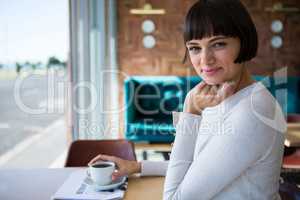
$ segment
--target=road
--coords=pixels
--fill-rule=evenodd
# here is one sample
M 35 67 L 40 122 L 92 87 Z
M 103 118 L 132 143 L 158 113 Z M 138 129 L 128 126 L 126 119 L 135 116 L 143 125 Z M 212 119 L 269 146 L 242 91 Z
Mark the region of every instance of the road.
M 58 83 L 62 85 L 65 79 L 64 75 L 56 73 L 51 75 L 30 75 L 21 79 L 19 78 L 12 80 L 0 80 L 0 95 L 1 93 L 0 103 L 0 156 L 5 153 L 19 143 L 29 137 L 37 134 L 41 134 L 44 129 L 50 125 L 56 120 L 64 116 L 64 94 L 62 89 L 59 90 Z M 36 114 L 37 111 L 44 111 L 40 114 Z

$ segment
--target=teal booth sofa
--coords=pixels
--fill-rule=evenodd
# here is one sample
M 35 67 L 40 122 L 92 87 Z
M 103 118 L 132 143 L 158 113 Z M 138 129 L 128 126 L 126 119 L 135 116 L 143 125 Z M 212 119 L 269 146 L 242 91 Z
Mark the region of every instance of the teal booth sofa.
M 171 143 L 174 139 L 175 128 L 172 123 L 172 111 L 182 111 L 184 100 L 189 90 L 190 90 L 202 80 L 197 76 L 186 77 L 176 76 L 133 76 L 126 79 L 124 83 L 124 94 L 126 110 L 125 115 L 125 137 L 129 140 L 137 142 L 138 141 L 145 141 L 155 143 Z M 298 101 L 300 98 L 300 78 L 298 77 L 279 78 L 260 76 L 253 76 L 257 81 L 261 81 L 278 100 L 286 114 L 293 113 L 300 113 L 300 105 Z

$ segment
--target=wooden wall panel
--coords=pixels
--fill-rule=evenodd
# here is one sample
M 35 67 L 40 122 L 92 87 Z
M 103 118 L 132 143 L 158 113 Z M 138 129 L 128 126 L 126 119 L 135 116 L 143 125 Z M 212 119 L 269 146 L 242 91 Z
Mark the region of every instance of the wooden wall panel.
M 118 45 L 119 65 L 122 72 L 132 75 L 170 75 L 170 73 L 178 72 L 178 70 L 173 70 L 174 67 L 181 68 L 180 72 L 181 74 L 184 68 L 181 62 L 185 51 L 182 34 L 182 25 L 186 11 L 194 1 L 178 0 L 170 0 L 158 1 L 160 0 L 146 1 L 151 3 L 154 8 L 164 8 L 168 14 L 164 15 L 154 15 L 142 16 L 129 14 L 129 10 L 132 8 L 142 7 L 145 1 L 141 0 L 125 1 L 118 1 Z M 154 21 L 156 29 L 152 34 L 156 40 L 156 46 L 152 49 L 144 49 L 142 42 L 143 38 L 145 35 L 142 31 L 141 27 L 142 23 L 146 19 L 150 19 Z M 190 66 L 187 63 L 185 67 Z
M 143 0 L 124 0 L 118 2 L 118 56 L 119 66 L 122 71 L 131 75 L 186 75 L 185 68 L 189 68 L 190 63 L 183 65 L 181 62 L 184 55 L 185 49 L 182 36 L 182 26 L 185 14 L 189 8 L 196 0 L 151 0 L 147 1 Z M 290 75 L 300 75 L 299 69 L 300 63 L 298 53 L 300 49 L 298 45 L 300 41 L 299 33 L 300 31 L 300 14 L 284 13 L 276 13 L 266 12 L 265 8 L 274 6 L 273 4 L 280 1 L 276 0 L 242 0 L 250 12 L 255 23 L 259 34 L 259 49 L 257 57 L 253 61 L 248 64 L 253 73 L 264 74 L 269 73 L 283 66 L 288 66 L 292 70 Z M 145 49 L 142 45 L 142 40 L 144 35 L 141 29 L 141 25 L 144 19 L 150 19 L 154 21 L 156 26 L 156 31 L 152 34 L 156 39 L 157 45 L 152 49 Z M 271 20 L 278 19 L 284 21 L 284 31 L 278 35 L 282 36 L 284 40 L 283 48 L 277 49 L 270 48 L 270 39 L 274 35 L 270 29 Z M 156 8 L 165 8 L 167 15 L 151 15 L 145 16 L 133 15 L 128 12 L 132 8 L 138 8 L 143 6 L 145 2 L 149 2 Z M 300 7 L 300 1 L 296 0 L 281 0 L 286 6 Z
M 185 48 L 182 35 L 182 26 L 186 12 L 189 8 L 197 0 L 119 0 L 118 4 L 118 59 L 119 69 L 128 76 L 133 75 L 196 75 L 190 63 L 182 64 Z M 277 69 L 287 65 L 289 75 L 300 75 L 300 35 L 300 13 L 278 13 L 266 12 L 264 8 L 272 7 L 274 3 L 281 2 L 289 6 L 300 8 L 300 0 L 242 0 L 250 12 L 258 31 L 259 37 L 259 49 L 257 57 L 247 64 L 253 74 L 271 74 Z M 156 26 L 156 31 L 152 34 L 156 39 L 157 45 L 152 49 L 145 49 L 142 44 L 144 34 L 141 29 L 141 24 L 145 19 L 149 19 L 153 20 Z M 271 36 L 276 35 L 270 31 L 271 20 L 279 19 L 283 21 L 284 25 L 284 31 L 278 35 L 282 36 L 284 43 L 282 48 L 278 49 L 273 49 L 270 45 Z M 143 6 L 145 2 L 151 3 L 154 8 L 162 8 L 166 10 L 167 15 L 153 15 L 143 16 L 129 14 L 130 8 L 138 8 Z M 124 76 L 120 76 L 119 80 L 120 88 L 123 88 L 123 84 Z M 123 91 L 121 91 L 120 100 L 120 104 L 123 104 Z

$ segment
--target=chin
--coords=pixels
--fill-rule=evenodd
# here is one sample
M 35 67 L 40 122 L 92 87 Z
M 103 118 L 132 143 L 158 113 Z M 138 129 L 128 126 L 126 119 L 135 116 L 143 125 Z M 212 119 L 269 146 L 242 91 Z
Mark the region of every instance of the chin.
M 219 73 L 213 76 L 208 76 L 205 74 L 201 72 L 198 73 L 198 74 L 202 79 L 206 83 L 209 85 L 219 85 L 223 83 L 224 81 L 224 77 L 223 75 Z
M 223 83 L 224 81 L 218 78 L 209 78 L 201 76 L 201 77 L 205 82 L 206 83 L 209 85 L 219 85 Z

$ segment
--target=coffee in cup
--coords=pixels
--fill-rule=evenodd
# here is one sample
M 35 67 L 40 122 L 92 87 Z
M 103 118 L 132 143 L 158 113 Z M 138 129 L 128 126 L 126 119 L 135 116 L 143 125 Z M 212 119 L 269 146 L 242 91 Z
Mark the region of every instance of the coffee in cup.
M 90 177 L 96 185 L 107 185 L 111 183 L 112 181 L 112 174 L 115 170 L 115 163 L 107 161 L 99 161 L 90 165 L 88 170 Z

